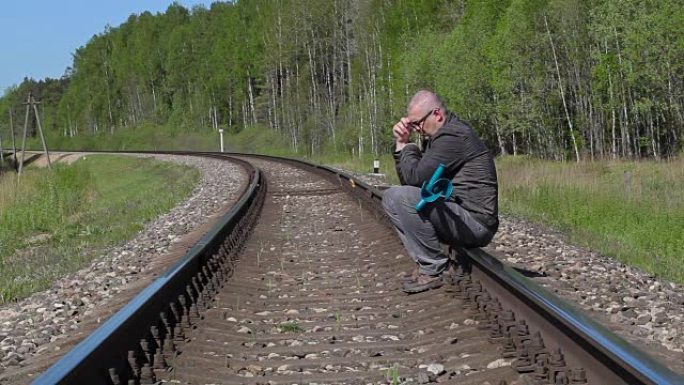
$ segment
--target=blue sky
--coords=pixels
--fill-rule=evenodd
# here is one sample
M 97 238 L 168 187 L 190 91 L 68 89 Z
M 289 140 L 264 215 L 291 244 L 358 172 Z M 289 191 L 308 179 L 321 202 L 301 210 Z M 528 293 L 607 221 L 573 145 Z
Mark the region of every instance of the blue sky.
M 4 0 L 0 9 L 0 97 L 11 85 L 17 85 L 26 77 L 37 79 L 61 77 L 67 67 L 72 64 L 72 55 L 78 47 L 85 45 L 93 35 L 103 32 L 107 24 L 114 27 L 126 21 L 130 14 L 148 11 L 153 13 L 164 12 L 173 1 L 169 0 Z M 177 0 L 176 2 L 189 9 L 199 4 L 208 8 L 214 0 Z

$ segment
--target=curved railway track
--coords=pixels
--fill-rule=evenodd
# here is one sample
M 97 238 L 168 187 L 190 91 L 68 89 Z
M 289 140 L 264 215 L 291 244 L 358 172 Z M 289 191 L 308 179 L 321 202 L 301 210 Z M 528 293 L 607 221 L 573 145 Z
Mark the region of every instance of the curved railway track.
M 240 156 L 250 170 L 250 183 L 237 205 L 188 254 L 102 326 L 34 382 L 38 384 L 66 383 L 147 384 L 159 382 L 205 384 L 251 383 L 256 384 L 302 383 L 337 384 L 397 383 L 510 384 L 682 384 L 683 379 L 479 249 L 450 251 L 463 267 L 452 283 L 438 290 L 407 296 L 399 290 L 398 276 L 411 268 L 399 241 L 378 209 L 382 193 L 342 173 L 296 161 L 254 156 Z

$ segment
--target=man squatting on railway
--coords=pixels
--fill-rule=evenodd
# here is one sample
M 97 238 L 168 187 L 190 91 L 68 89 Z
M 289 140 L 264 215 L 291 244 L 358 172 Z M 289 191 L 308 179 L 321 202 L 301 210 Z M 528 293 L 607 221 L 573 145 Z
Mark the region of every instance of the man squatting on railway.
M 384 191 L 383 206 L 411 258 L 416 262 L 416 268 L 412 274 L 402 279 L 403 290 L 408 293 L 416 293 L 440 287 L 443 282 L 442 276 L 453 272 L 453 262 L 442 251 L 440 242 L 467 248 L 485 246 L 491 241 L 498 228 L 498 195 L 497 178 L 493 158 L 486 146 L 469 125 L 447 110 L 438 95 L 423 89 L 414 95 L 408 104 L 406 117 L 402 117 L 392 128 L 396 145 L 394 155 L 396 168 L 401 184 Z M 451 196 L 426 205 L 421 211 L 416 211 L 416 204 L 421 200 L 420 187 L 424 181 L 428 181 L 440 163 L 446 165 L 442 177 L 451 179 L 454 187 Z M 409 142 L 413 130 L 428 138 L 423 152 L 416 143 Z

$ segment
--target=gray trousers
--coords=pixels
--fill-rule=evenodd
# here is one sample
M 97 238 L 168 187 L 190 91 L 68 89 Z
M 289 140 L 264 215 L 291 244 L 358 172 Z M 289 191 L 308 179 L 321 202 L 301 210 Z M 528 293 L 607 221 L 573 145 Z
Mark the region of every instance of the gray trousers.
M 442 253 L 440 241 L 452 245 L 468 247 L 484 246 L 490 242 L 494 234 L 472 217 L 470 213 L 455 202 L 445 202 L 442 198 L 437 202 L 427 204 L 420 212 L 416 211 L 415 206 L 420 200 L 420 188 L 412 186 L 395 186 L 384 191 L 383 200 L 383 207 L 397 231 L 410 257 L 418 264 L 421 273 L 434 276 L 439 274 L 448 267 L 448 257 Z

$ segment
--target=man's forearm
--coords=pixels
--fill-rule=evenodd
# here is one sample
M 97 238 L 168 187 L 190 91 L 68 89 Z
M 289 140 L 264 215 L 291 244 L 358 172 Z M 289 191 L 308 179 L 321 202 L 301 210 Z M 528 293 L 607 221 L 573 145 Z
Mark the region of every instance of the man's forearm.
M 422 154 L 417 144 L 412 142 L 404 143 L 401 150 L 396 150 L 393 154 L 397 174 L 402 185 L 411 185 L 420 187 L 420 183 L 411 182 L 410 180 L 407 180 L 407 176 L 413 174 L 412 169 L 416 167 L 422 158 Z

